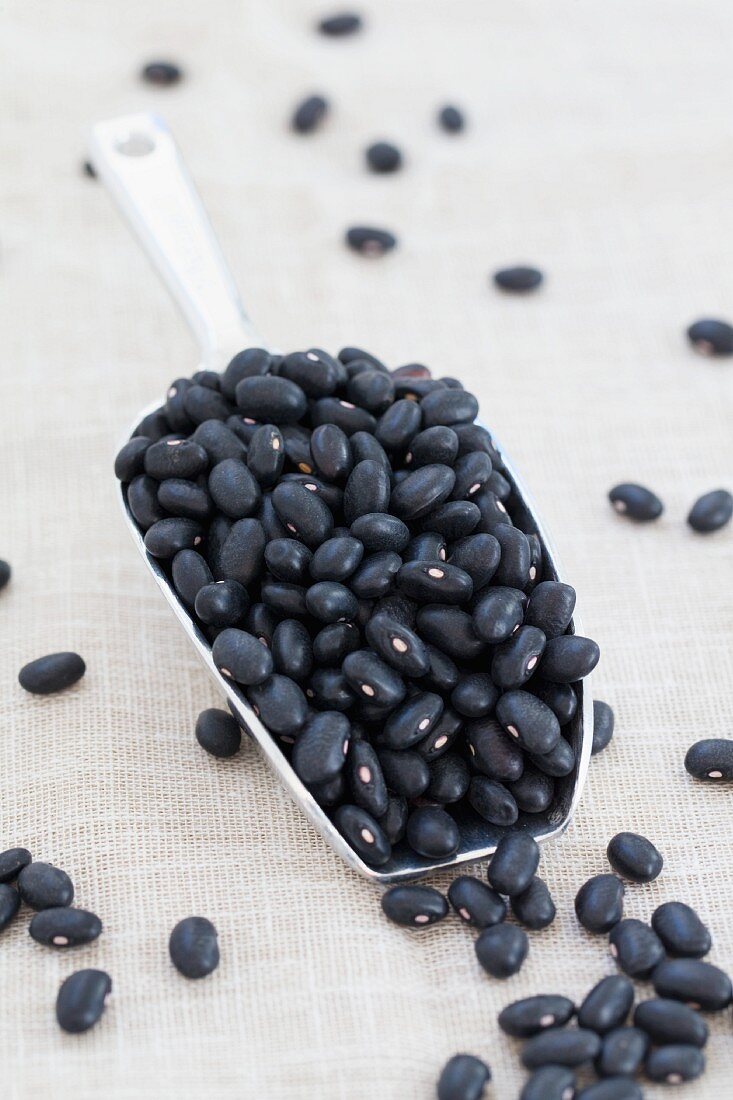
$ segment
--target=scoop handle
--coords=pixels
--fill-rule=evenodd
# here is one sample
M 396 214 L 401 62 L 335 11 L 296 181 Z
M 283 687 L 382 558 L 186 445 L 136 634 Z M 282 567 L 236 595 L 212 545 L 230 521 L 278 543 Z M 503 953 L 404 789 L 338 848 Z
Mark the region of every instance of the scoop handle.
M 169 128 L 161 118 L 153 114 L 139 113 L 99 122 L 91 130 L 89 149 L 91 162 L 160 275 L 188 323 L 200 346 L 203 362 L 213 367 L 222 367 L 236 351 L 251 345 L 264 346 L 243 308 L 236 286 L 205 210 Z

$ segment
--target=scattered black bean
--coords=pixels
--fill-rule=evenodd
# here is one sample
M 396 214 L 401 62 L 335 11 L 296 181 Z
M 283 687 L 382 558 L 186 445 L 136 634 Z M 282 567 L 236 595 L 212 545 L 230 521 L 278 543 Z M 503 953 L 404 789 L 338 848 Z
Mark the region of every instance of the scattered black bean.
M 601 1039 L 595 1032 L 583 1028 L 573 1029 L 550 1028 L 528 1040 L 522 1052 L 521 1059 L 526 1068 L 533 1069 L 550 1064 L 575 1067 L 591 1061 L 599 1054 L 601 1047 Z
M 182 78 L 183 74 L 181 69 L 177 64 L 167 61 L 152 61 L 145 65 L 141 73 L 141 77 L 145 82 L 159 86 L 170 86 L 179 82 Z
M 499 1027 L 507 1034 L 516 1038 L 527 1039 L 549 1028 L 562 1027 L 574 1016 L 576 1011 L 574 1003 L 566 997 L 559 995 L 537 995 L 514 1002 L 503 1009 L 498 1016 Z
M 211 921 L 203 917 L 193 916 L 182 919 L 172 930 L 169 940 L 169 953 L 174 966 L 185 978 L 198 979 L 208 976 L 218 967 L 220 959 L 217 932 Z
M 532 930 L 541 930 L 547 927 L 554 921 L 556 914 L 556 908 L 546 883 L 536 875 L 526 890 L 511 898 L 511 906 L 513 915 L 523 926 Z
M 662 501 L 650 490 L 643 486 L 633 483 L 621 483 L 612 488 L 609 492 L 608 497 L 614 509 L 620 514 L 628 517 L 638 522 L 648 522 L 656 519 L 662 514 L 664 507 Z
M 82 170 L 85 175 L 86 176 L 91 179 L 97 179 L 97 173 L 91 161 L 85 160 L 82 164 Z
M 578 1009 L 578 1027 L 591 1029 L 602 1036 L 625 1023 L 634 1002 L 634 986 L 628 978 L 620 975 L 612 975 L 603 979 L 588 993 Z
M 496 271 L 493 277 L 496 286 L 505 291 L 512 292 L 525 292 L 533 290 L 540 286 L 543 280 L 543 273 L 537 269 L 527 266 L 517 266 Z
M 670 1045 L 654 1049 L 647 1055 L 644 1066 L 646 1075 L 653 1081 L 658 1081 L 674 1085 L 693 1080 L 701 1076 L 705 1068 L 705 1057 L 697 1047 L 686 1045 Z
M 36 694 L 49 694 L 61 691 L 70 687 L 82 678 L 86 670 L 85 661 L 75 652 L 61 652 L 35 659 L 24 666 L 20 671 L 18 677 L 19 683 L 26 691 Z
M 18 888 L 22 900 L 31 908 L 38 911 L 52 908 L 70 906 L 74 896 L 74 886 L 69 876 L 63 870 L 45 862 L 32 862 L 21 869 L 17 882 Z
M 636 1027 L 621 1027 L 611 1031 L 603 1037 L 603 1045 L 595 1064 L 597 1072 L 603 1077 L 633 1077 L 639 1069 L 647 1052 L 649 1041 L 645 1032 Z
M 539 847 L 533 837 L 526 831 L 506 835 L 500 840 L 489 864 L 487 873 L 488 881 L 498 893 L 511 897 L 521 894 L 529 887 L 538 867 L 540 856 Z
M 706 1045 L 708 1037 L 708 1028 L 700 1014 L 679 1001 L 662 998 L 654 998 L 638 1004 L 634 1012 L 634 1025 L 645 1032 L 656 1045 L 685 1044 L 701 1048 Z
M 388 230 L 367 226 L 352 226 L 346 232 L 345 239 L 349 248 L 363 255 L 370 257 L 378 257 L 394 249 L 397 244 L 397 237 Z
M 367 165 L 370 170 L 377 173 L 390 173 L 399 169 L 402 165 L 402 153 L 395 145 L 385 141 L 379 141 L 371 145 L 366 149 L 365 156 Z
M 664 959 L 657 967 L 652 976 L 654 988 L 658 996 L 685 1002 L 689 1007 L 706 1011 L 719 1011 L 727 1007 L 733 999 L 733 989 L 729 975 L 713 965 L 693 958 Z
M 648 978 L 654 969 L 665 957 L 664 945 L 650 926 L 639 920 L 633 919 L 622 919 L 612 929 L 609 936 L 610 952 L 617 964 L 626 974 L 636 978 Z
M 475 950 L 479 963 L 493 977 L 503 979 L 510 977 L 518 972 L 527 956 L 529 948 L 528 937 L 523 930 L 507 923 L 500 923 L 483 930 L 475 942 Z
M 241 743 L 241 730 L 239 725 L 230 713 L 219 709 L 211 708 L 201 712 L 198 717 L 195 728 L 195 736 L 200 746 L 211 755 L 218 758 L 227 758 L 233 756 L 239 751 Z
M 712 738 L 699 741 L 690 747 L 685 757 L 685 767 L 689 774 L 698 779 L 716 781 L 733 779 L 733 739 Z
M 688 515 L 687 522 L 697 533 L 709 533 L 719 530 L 729 523 L 733 514 L 733 496 L 728 490 L 721 489 L 710 492 L 702 496 L 696 501 Z
M 465 127 L 465 119 L 461 110 L 455 106 L 451 105 L 446 105 L 438 111 L 438 122 L 441 128 L 449 133 L 460 133 Z
M 303 134 L 312 132 L 320 126 L 328 112 L 328 104 L 325 98 L 319 95 L 311 95 L 300 102 L 294 111 L 291 120 L 291 127 L 295 132 Z
M 383 911 L 390 920 L 405 927 L 424 928 L 439 921 L 447 916 L 449 909 L 446 899 L 437 889 L 419 885 L 405 885 L 389 888 L 382 896 L 381 903 Z
M 442 1070 L 437 1086 L 437 1100 L 480 1100 L 484 1094 L 486 1084 L 491 1080 L 491 1070 L 481 1059 L 469 1054 L 456 1054 L 448 1061 Z
M 567 1067 L 552 1065 L 546 1065 L 535 1071 L 525 1084 L 520 1095 L 520 1100 L 573 1100 L 576 1094 L 575 1089 L 576 1080 L 573 1071 Z
M 363 25 L 362 18 L 358 14 L 350 12 L 342 12 L 321 19 L 316 26 L 321 34 L 332 37 L 343 37 L 360 31 Z
M 21 902 L 20 896 L 17 890 L 8 883 L 0 883 L 0 932 L 8 926 L 19 910 Z
M 482 929 L 498 924 L 505 919 L 507 908 L 504 899 L 491 887 L 479 879 L 471 876 L 460 876 L 451 883 L 448 892 L 448 899 L 460 918 L 470 926 Z
M 22 869 L 32 862 L 32 857 L 30 851 L 21 847 L 16 847 L 0 852 L 0 883 L 7 883 L 16 879 Z
M 651 882 L 660 875 L 663 865 L 663 858 L 653 844 L 646 838 L 638 834 L 622 832 L 612 838 L 607 849 L 607 856 L 612 867 L 621 876 L 637 883 Z
M 29 933 L 34 940 L 41 944 L 63 948 L 76 946 L 89 943 L 98 938 L 102 931 L 102 923 L 96 915 L 85 910 L 66 907 L 46 908 L 35 914 L 29 925 Z
M 652 927 L 663 943 L 668 954 L 677 957 L 701 958 L 710 951 L 712 943 L 710 933 L 695 911 L 685 903 L 673 901 L 661 904 L 654 912 L 651 921 Z
M 687 330 L 688 338 L 693 347 L 701 354 L 708 356 L 725 356 L 733 354 L 733 326 L 722 320 L 708 319 L 703 319 L 691 324 Z
M 624 884 L 616 874 L 602 874 L 590 878 L 580 889 L 575 900 L 575 909 L 578 920 L 588 931 L 596 933 L 609 932 L 623 917 Z
M 93 1027 L 100 1019 L 104 1010 L 106 999 L 112 990 L 112 983 L 108 973 L 94 969 L 85 969 L 76 972 L 66 978 L 60 987 L 56 1002 L 56 1016 L 61 1029 L 72 1034 L 82 1033 Z
M 594 723 L 593 732 L 592 755 L 597 755 L 607 747 L 613 736 L 615 719 L 613 709 L 606 703 L 599 700 L 594 700 L 593 707 Z

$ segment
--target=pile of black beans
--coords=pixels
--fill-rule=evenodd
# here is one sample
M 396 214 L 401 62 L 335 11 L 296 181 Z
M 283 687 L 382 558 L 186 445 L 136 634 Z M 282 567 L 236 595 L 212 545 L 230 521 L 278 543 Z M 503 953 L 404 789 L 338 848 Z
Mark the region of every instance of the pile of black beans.
M 556 781 L 573 773 L 576 755 L 566 733 L 579 705 L 575 685 L 596 665 L 600 653 L 594 641 L 569 633 L 576 593 L 544 567 L 541 541 L 517 498 L 488 430 L 475 423 L 479 402 L 454 379 L 434 380 L 422 365 L 390 370 L 362 349 L 345 348 L 336 359 L 318 348 L 281 356 L 253 347 L 236 355 L 221 375 L 208 370 L 172 383 L 164 406 L 146 417 L 117 457 L 115 467 L 149 553 L 161 562 L 183 604 L 211 643 L 214 663 L 241 691 L 290 759 L 294 770 L 360 856 L 374 866 L 384 865 L 400 840 L 430 862 L 456 855 L 466 814 L 503 828 L 527 823 L 552 804 Z

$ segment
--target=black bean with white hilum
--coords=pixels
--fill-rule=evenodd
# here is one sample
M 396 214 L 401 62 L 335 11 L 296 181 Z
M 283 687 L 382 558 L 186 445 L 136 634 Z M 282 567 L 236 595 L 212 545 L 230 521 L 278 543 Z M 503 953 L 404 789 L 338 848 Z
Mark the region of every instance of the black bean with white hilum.
M 413 363 L 392 371 L 362 348 L 344 348 L 336 358 L 318 347 L 281 356 L 253 347 L 237 354 L 222 373 L 174 380 L 160 409 L 145 418 L 114 464 L 148 552 L 164 570 L 187 612 L 212 647 L 213 662 L 287 754 L 297 775 L 364 861 L 380 867 L 390 862 L 393 844 L 407 845 L 425 866 L 450 860 L 461 849 L 463 829 L 519 827 L 532 848 L 531 827 L 573 781 L 579 682 L 599 660 L 596 643 L 571 633 L 575 591 L 555 577 L 488 431 L 475 422 L 479 402 L 451 379 L 434 379 L 426 367 Z M 534 851 L 512 855 L 500 877 L 518 915 L 532 928 L 550 922 L 554 907 L 535 871 Z M 207 711 L 200 717 L 196 734 L 203 748 L 221 758 L 236 753 L 239 733 L 223 712 Z M 454 904 L 464 919 L 480 928 L 490 926 L 494 889 L 465 886 Z M 520 961 L 522 938 L 510 946 Z

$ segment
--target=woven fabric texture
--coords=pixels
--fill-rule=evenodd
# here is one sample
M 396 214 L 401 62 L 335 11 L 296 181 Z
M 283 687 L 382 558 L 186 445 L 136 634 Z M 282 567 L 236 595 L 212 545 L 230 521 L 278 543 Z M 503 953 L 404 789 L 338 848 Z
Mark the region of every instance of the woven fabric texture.
M 698 494 L 733 482 L 733 368 L 694 355 L 683 335 L 696 316 L 733 314 L 730 2 L 684 0 L 513 0 L 368 0 L 363 35 L 334 42 L 312 32 L 322 8 L 312 0 L 130 0 L 126 2 L 6 0 L 0 7 L 2 31 L 0 162 L 0 465 L 1 555 L 14 564 L 13 582 L 0 597 L 0 849 L 21 844 L 72 874 L 78 903 L 100 914 L 106 929 L 95 945 L 61 954 L 29 940 L 26 911 L 0 938 L 0 1091 L 6 1100 L 209 1100 L 425 1100 L 449 1055 L 473 1051 L 493 1066 L 492 1097 L 510 1100 L 522 1086 L 517 1045 L 498 1032 L 496 1014 L 507 1002 L 539 991 L 578 997 L 614 967 L 605 942 L 578 929 L 572 899 L 586 876 L 606 869 L 606 842 L 621 829 L 640 830 L 659 845 L 666 867 L 654 885 L 627 889 L 627 915 L 647 918 L 660 901 L 682 898 L 697 908 L 714 933 L 712 961 L 733 968 L 732 793 L 693 782 L 682 768 L 686 747 L 699 738 L 733 733 L 733 541 L 731 530 L 701 539 L 683 521 Z M 281 348 L 362 344 L 394 365 L 416 360 L 463 379 L 527 481 L 554 536 L 587 631 L 603 648 L 593 687 L 617 712 L 617 738 L 593 766 L 572 831 L 544 849 L 541 870 L 559 905 L 554 927 L 531 937 L 530 956 L 518 977 L 498 983 L 479 970 L 470 933 L 454 920 L 412 935 L 383 920 L 378 889 L 344 868 L 278 787 L 251 745 L 224 763 L 205 756 L 193 738 L 196 715 L 219 698 L 135 552 L 115 503 L 111 463 L 124 428 L 174 377 L 195 370 L 197 350 L 103 188 L 80 173 L 90 123 L 141 108 L 164 114 L 178 138 L 254 319 Z M 115 989 L 101 1025 L 83 1037 L 64 1036 L 54 1022 L 54 999 L 62 977 L 86 965 L 109 970 Z M 186 982 L 169 964 L 166 938 L 175 921 L 189 914 L 207 915 L 219 928 L 222 965 L 206 982 Z M 30 697 L 16 683 L 22 663 L 61 648 L 79 650 L 89 667 L 79 686 L 55 698 Z M 667 504 L 660 522 L 637 528 L 614 515 L 605 497 L 610 485 L 631 478 L 653 486 Z M 730 1011 L 710 1021 L 709 1072 L 683 1093 L 698 1100 L 730 1096 Z M 354 222 L 382 224 L 400 235 L 400 249 L 377 262 L 347 252 L 341 235 Z M 547 271 L 546 286 L 530 298 L 502 296 L 488 282 L 492 269 L 527 260 Z M 309 139 L 290 134 L 286 122 L 295 100 L 313 90 L 327 94 L 335 108 L 323 131 Z M 404 146 L 406 168 L 389 179 L 366 174 L 362 148 L 382 137 Z M 181 62 L 188 78 L 175 89 L 145 88 L 138 67 L 157 56 Z M 447 100 L 465 106 L 470 126 L 456 138 L 437 130 L 434 113 Z

